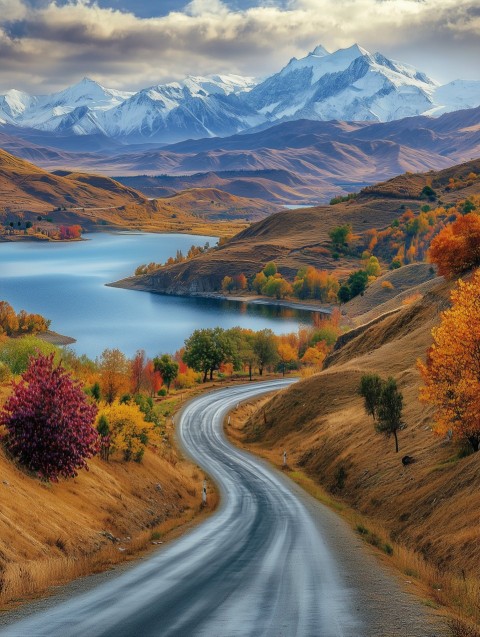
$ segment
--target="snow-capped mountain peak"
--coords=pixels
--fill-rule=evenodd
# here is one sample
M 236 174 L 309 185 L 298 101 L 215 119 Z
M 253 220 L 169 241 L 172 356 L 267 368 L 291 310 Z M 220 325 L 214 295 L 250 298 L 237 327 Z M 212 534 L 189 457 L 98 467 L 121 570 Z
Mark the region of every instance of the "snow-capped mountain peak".
M 379 53 L 372 54 L 357 44 L 329 54 L 321 45 L 304 58 L 291 60 L 283 69 L 252 90 L 246 97 L 250 105 L 269 118 L 277 120 L 302 118 L 325 120 L 332 119 L 385 121 L 422 113 L 431 108 L 433 94 L 437 86 L 436 82 L 414 68 L 391 60 Z
M 326 48 L 321 45 L 317 45 L 313 51 L 312 51 L 307 55 L 312 56 L 316 56 L 321 57 L 331 54 L 327 50 Z
M 371 53 L 356 43 L 349 47 L 330 52 L 320 44 L 303 58 L 293 58 L 277 73 L 260 82 L 251 77 L 228 74 L 189 76 L 182 80 L 148 87 L 135 93 L 107 88 L 93 79 L 85 77 L 75 84 L 51 95 L 32 95 L 13 89 L 0 96 L 0 124 L 75 135 L 100 134 L 126 141 L 172 142 L 192 138 L 230 135 L 256 126 L 297 119 L 328 120 L 335 119 L 357 121 L 362 120 L 385 121 L 423 114 L 435 116 L 447 111 L 480 106 L 480 82 L 458 80 L 442 86 L 414 67 L 392 60 L 377 52 Z

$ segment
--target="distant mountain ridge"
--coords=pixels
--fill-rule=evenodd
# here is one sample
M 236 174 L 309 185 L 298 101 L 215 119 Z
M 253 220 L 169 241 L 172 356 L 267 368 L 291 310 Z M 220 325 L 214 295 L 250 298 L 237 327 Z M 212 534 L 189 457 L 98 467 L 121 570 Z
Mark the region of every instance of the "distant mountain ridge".
M 52 95 L 35 96 L 13 89 L 0 97 L 0 128 L 18 128 L 75 137 L 100 136 L 126 144 L 151 143 L 172 143 L 188 139 L 224 136 L 297 119 L 324 120 L 370 121 L 386 122 L 423 114 L 435 116 L 455 110 L 480 106 L 480 81 L 457 80 L 442 86 L 417 69 L 389 59 L 379 53 L 371 53 L 356 45 L 330 53 L 320 45 L 302 59 L 294 58 L 279 72 L 258 83 L 253 78 L 234 75 L 214 75 L 206 77 L 188 77 L 182 81 L 149 87 L 134 93 L 105 88 L 89 78 Z

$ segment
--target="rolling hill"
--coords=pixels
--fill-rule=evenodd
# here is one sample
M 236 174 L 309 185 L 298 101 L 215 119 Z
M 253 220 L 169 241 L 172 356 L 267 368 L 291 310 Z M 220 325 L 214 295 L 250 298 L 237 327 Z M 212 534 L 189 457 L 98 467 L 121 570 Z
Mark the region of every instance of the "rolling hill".
M 311 265 L 318 268 L 330 270 L 341 276 L 359 266 L 358 257 L 345 255 L 335 258 L 332 252 L 329 232 L 333 227 L 346 223 L 351 224 L 355 234 L 360 235 L 370 229 L 380 230 L 387 227 L 408 208 L 418 213 L 426 200 L 419 197 L 423 187 L 430 184 L 435 187 L 438 200 L 446 204 L 467 198 L 471 194 L 478 191 L 478 183 L 471 184 L 464 178 L 472 172 L 480 174 L 480 160 L 475 160 L 444 171 L 399 176 L 374 187 L 366 188 L 354 199 L 339 204 L 305 209 L 282 211 L 250 226 L 219 248 L 177 265 L 168 266 L 150 274 L 124 280 L 117 285 L 174 294 L 187 295 L 210 294 L 220 289 L 223 277 L 237 275 L 243 272 L 247 277 L 254 275 L 269 261 L 275 261 L 281 273 L 291 280 L 301 267 Z M 453 190 L 448 186 L 450 177 L 456 177 L 460 187 Z
M 24 160 L 18 158 L 0 149 L 0 198 L 4 210 L 43 212 L 57 206 L 82 207 L 116 207 L 129 204 L 142 204 L 146 202 L 145 197 L 138 192 L 115 181 L 110 178 L 78 173 L 72 173 L 52 174 Z
M 243 228 L 248 221 L 262 219 L 280 209 L 276 205 L 233 195 L 213 188 L 198 188 L 181 192 L 166 199 L 150 200 L 137 190 L 102 175 L 79 172 L 59 171 L 51 173 L 0 149 L 0 199 L 2 203 L 0 218 L 4 223 L 21 220 L 38 223 L 37 218 L 38 213 L 47 214 L 50 222 L 58 225 L 71 224 L 80 224 L 84 229 L 93 230 L 106 226 L 139 230 L 205 233 L 231 234 Z
M 388 554 L 409 582 L 422 582 L 423 595 L 433 599 L 436 606 L 456 606 L 478 621 L 480 617 L 478 602 L 480 555 L 478 536 L 479 501 L 476 497 L 480 483 L 477 454 L 468 455 L 461 444 L 432 434 L 433 411 L 419 400 L 420 375 L 416 367 L 417 358 L 423 359 L 432 342 L 431 329 L 439 323 L 440 312 L 448 307 L 452 283 L 439 278 L 416 285 L 419 272 L 403 272 L 408 266 L 391 274 L 398 279 L 411 282 L 410 295 L 415 294 L 417 301 L 405 304 L 404 293 L 390 299 L 388 311 L 372 320 L 378 309 L 378 296 L 370 293 L 358 301 L 364 307 L 344 308 L 354 315 L 361 309 L 365 313 L 357 315 L 359 326 L 340 338 L 323 371 L 293 386 L 267 402 L 250 417 L 242 431 L 242 438 L 249 446 L 279 465 L 284 449 L 288 452 L 289 470 L 315 492 L 320 484 L 324 500 L 332 493 L 339 503 L 336 507 L 344 512 L 364 539 Z M 400 453 L 396 454 L 393 441 L 376 433 L 371 417 L 366 415 L 358 387 L 364 373 L 378 373 L 383 377 L 394 376 L 404 397 L 404 427 L 399 433 Z M 406 454 L 413 458 L 413 464 L 404 467 L 401 460 Z
M 110 138 L 88 135 L 75 138 L 82 142 L 82 151 L 72 153 L 68 137 L 37 130 L 30 136 L 25 129 L 4 128 L 0 134 L 0 142 L 6 150 L 32 161 L 49 170 L 66 169 L 76 172 L 95 172 L 112 176 L 123 183 L 140 190 L 148 197 L 170 195 L 183 189 L 202 187 L 214 187 L 240 197 L 255 198 L 280 204 L 319 204 L 341 194 L 351 192 L 406 171 L 417 172 L 442 169 L 480 156 L 480 108 L 447 113 L 437 118 L 418 116 L 384 123 L 374 122 L 317 121 L 303 120 L 284 122 L 266 129 L 226 137 L 190 140 L 168 146 L 151 143 L 125 146 Z

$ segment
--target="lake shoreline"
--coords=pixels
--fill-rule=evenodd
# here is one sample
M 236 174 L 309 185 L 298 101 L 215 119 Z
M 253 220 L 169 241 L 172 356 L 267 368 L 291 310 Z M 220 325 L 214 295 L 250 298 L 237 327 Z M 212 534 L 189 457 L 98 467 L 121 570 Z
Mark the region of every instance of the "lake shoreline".
M 200 292 L 195 294 L 178 292 L 174 294 L 165 291 L 161 291 L 153 289 L 147 285 L 143 285 L 135 281 L 135 277 L 128 277 L 118 281 L 105 284 L 108 287 L 124 289 L 143 292 L 147 292 L 164 296 L 188 298 L 206 299 L 222 301 L 231 301 L 239 303 L 244 303 L 248 305 L 260 305 L 312 312 L 329 315 L 333 312 L 333 306 L 323 305 L 321 306 L 315 303 L 306 301 L 297 301 L 281 299 L 274 299 L 260 295 L 236 296 L 232 296 L 214 292 Z
M 46 330 L 48 331 L 36 334 L 37 338 L 43 341 L 51 344 L 57 346 L 67 346 L 75 343 L 78 341 L 75 338 L 61 334 L 51 330 Z

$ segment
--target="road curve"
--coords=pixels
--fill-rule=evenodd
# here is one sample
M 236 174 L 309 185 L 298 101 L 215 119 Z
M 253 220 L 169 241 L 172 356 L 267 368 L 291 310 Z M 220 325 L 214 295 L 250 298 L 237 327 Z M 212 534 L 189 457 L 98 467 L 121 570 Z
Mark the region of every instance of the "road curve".
M 423 607 L 402 591 L 396 581 L 380 566 L 338 516 L 311 499 L 278 472 L 249 454 L 230 445 L 223 436 L 222 425 L 226 413 L 239 402 L 267 392 L 284 388 L 291 381 L 281 380 L 229 388 L 200 396 L 185 407 L 178 425 L 178 436 L 187 453 L 212 476 L 219 486 L 222 496 L 218 511 L 205 522 L 137 566 L 82 594 L 8 626 L 0 631 L 2 637 L 355 637 L 434 637 L 441 633 L 434 629 Z

